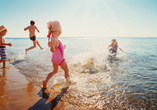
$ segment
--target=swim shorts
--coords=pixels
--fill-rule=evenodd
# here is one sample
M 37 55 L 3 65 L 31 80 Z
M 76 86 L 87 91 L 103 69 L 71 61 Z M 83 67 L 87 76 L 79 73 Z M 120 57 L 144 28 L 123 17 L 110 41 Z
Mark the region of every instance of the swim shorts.
M 36 40 L 36 36 L 34 36 L 30 37 L 31 40 L 34 41 Z
M 4 46 L 0 46 L 0 52 L 1 60 L 6 59 L 7 59 L 6 51 L 6 47 Z
M 112 53 L 117 53 L 115 50 L 111 48 L 110 50 L 109 48 L 109 53 L 114 54 Z

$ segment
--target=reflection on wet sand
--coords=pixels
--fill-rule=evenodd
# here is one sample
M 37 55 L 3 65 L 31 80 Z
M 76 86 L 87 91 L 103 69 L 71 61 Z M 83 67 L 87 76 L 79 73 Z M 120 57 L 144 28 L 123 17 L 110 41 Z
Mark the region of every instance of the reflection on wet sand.
M 32 91 L 36 88 L 34 88 L 34 84 L 31 82 L 30 81 L 27 85 L 27 92 L 29 93 L 34 92 Z
M 7 81 L 6 76 L 6 69 L 2 69 L 0 72 L 0 110 L 4 110 L 7 109 L 7 102 L 8 98 L 6 94 L 5 95 L 6 89 L 5 91 L 6 79 Z
M 73 107 L 73 106 L 66 102 L 62 102 L 61 99 L 61 98 L 66 92 L 67 88 L 63 89 L 62 90 L 55 98 L 51 97 L 49 93 L 44 92 L 44 89 L 42 89 L 34 85 L 34 83 L 30 82 L 27 80 L 26 80 L 25 76 L 19 73 L 17 69 L 12 66 L 12 67 L 7 68 L 3 69 L 0 69 L 0 110 L 40 110 L 45 110 L 46 107 L 46 110 L 68 110 L 72 108 L 72 110 L 78 110 Z

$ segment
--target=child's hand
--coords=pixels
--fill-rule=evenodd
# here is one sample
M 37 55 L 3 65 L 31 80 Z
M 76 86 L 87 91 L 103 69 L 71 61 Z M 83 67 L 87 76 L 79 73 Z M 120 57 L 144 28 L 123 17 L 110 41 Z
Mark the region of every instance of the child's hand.
M 10 41 L 9 45 L 11 48 L 12 45 Z
M 55 51 L 53 47 L 51 47 L 50 50 L 52 53 Z
M 66 45 L 64 45 L 64 49 L 66 49 Z
M 53 45 L 53 43 L 49 41 L 48 44 L 49 47 L 52 47 Z

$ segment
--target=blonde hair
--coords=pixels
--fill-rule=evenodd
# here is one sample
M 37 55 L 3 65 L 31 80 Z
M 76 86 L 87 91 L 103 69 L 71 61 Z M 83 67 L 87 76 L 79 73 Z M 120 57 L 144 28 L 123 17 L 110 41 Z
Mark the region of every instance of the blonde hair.
M 112 40 L 116 46 L 117 45 L 119 44 L 117 42 L 116 39 L 112 39 Z
M 61 31 L 61 27 L 60 22 L 56 21 L 49 21 L 47 24 L 47 29 L 48 27 L 49 31 L 52 31 L 50 33 L 54 31 Z

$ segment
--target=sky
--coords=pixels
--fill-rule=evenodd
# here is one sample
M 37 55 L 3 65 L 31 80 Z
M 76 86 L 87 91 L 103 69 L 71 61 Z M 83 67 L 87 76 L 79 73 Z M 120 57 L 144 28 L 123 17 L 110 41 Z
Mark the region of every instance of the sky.
M 30 25 L 30 20 L 34 20 L 36 24 L 35 24 L 40 31 L 40 33 L 36 33 L 37 37 L 46 37 L 48 32 L 47 29 L 47 22 L 51 21 L 56 20 L 60 22 L 62 27 L 62 32 L 61 37 L 95 37 L 99 36 L 104 37 L 157 37 L 157 0 L 0 0 L 0 25 L 6 26 L 8 30 L 6 37 L 29 37 L 29 32 L 24 30 L 24 28 Z

